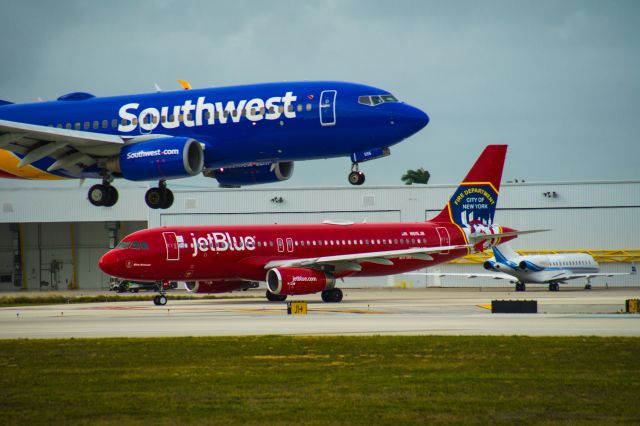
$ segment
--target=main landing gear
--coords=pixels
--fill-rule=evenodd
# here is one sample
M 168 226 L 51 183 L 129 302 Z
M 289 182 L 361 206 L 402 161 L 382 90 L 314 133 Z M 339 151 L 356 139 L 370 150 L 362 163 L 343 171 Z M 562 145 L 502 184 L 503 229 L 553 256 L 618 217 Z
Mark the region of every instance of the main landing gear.
M 549 283 L 549 291 L 559 291 L 560 287 L 559 288 L 559 283 L 555 282 L 551 282 L 553 283 Z
M 153 209 L 166 209 L 172 206 L 174 200 L 174 196 L 171 190 L 166 187 L 166 180 L 160 180 L 158 186 L 158 187 L 151 188 L 146 192 L 145 197 L 145 201 L 148 206 Z
M 365 181 L 365 175 L 363 172 L 359 171 L 359 165 L 357 162 L 352 164 L 352 171 L 349 173 L 348 178 L 349 183 L 353 185 L 362 185 Z
M 322 291 L 321 296 L 323 301 L 327 303 L 338 303 L 342 301 L 343 297 L 343 293 L 340 289 L 336 288 L 333 288 L 333 289 Z
M 104 178 L 102 184 L 93 185 L 88 192 L 88 198 L 91 204 L 95 206 L 102 206 L 109 207 L 114 206 L 118 199 L 118 192 L 116 188 L 111 185 L 112 179 Z
M 526 291 L 526 287 L 525 283 L 519 282 L 517 282 L 515 286 L 515 291 L 519 292 L 523 292 Z
M 168 281 L 163 281 L 160 285 L 159 295 L 156 295 L 153 300 L 154 304 L 157 306 L 163 306 L 167 304 L 167 302 L 166 291 L 171 287 L 171 283 Z

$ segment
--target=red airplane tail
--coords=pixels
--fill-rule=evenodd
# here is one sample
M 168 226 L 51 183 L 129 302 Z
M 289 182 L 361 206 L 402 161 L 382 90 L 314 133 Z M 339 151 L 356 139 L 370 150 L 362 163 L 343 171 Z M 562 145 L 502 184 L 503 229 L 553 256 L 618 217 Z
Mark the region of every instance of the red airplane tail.
M 507 145 L 488 145 L 483 151 L 467 175 L 444 208 L 432 221 L 454 223 L 460 226 L 465 227 L 472 223 L 491 225 L 493 222 L 507 148 Z

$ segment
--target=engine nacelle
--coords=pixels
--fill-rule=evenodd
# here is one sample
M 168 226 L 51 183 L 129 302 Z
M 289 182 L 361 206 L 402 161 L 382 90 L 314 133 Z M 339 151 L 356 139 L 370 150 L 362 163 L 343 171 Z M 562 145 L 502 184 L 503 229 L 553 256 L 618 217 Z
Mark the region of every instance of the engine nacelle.
M 193 281 L 185 282 L 185 289 L 190 292 L 197 293 L 204 293 L 208 294 L 215 293 L 222 293 L 240 290 L 244 290 L 250 288 L 255 287 L 252 282 L 238 280 L 234 281 L 208 280 L 210 281 Z
M 281 295 L 297 295 L 310 294 L 333 288 L 335 285 L 335 278 L 330 274 L 321 271 L 304 268 L 287 267 L 283 268 L 275 268 L 268 271 L 266 279 L 270 293 Z
M 205 174 L 206 176 L 213 177 L 219 182 L 220 186 L 227 187 L 237 187 L 249 185 L 272 183 L 287 180 L 293 175 L 294 163 L 290 161 L 286 162 L 282 162 L 221 168 L 212 170 Z
M 496 263 L 489 261 L 485 261 L 483 264 L 484 269 L 491 271 L 497 271 L 500 269 L 500 265 L 497 263 Z
M 204 153 L 202 147 L 198 141 L 184 137 L 169 137 L 149 140 L 126 145 L 122 149 L 118 157 L 110 160 L 107 164 L 108 169 L 122 174 L 124 178 L 134 181 L 154 180 L 180 178 L 193 176 L 202 172 L 204 165 Z

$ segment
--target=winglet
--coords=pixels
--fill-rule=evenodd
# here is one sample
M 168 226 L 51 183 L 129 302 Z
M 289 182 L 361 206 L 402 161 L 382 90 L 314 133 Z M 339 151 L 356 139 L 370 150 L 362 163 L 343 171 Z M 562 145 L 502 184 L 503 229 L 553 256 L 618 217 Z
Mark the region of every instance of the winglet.
M 184 90 L 191 90 L 192 88 L 189 82 L 184 80 L 178 79 L 178 83 L 181 85 Z

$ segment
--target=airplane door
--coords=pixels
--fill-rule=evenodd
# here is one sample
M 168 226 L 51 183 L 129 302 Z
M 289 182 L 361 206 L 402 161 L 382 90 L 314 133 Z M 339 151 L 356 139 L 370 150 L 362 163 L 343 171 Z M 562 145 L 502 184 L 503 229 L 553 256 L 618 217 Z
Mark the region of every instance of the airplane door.
M 450 236 L 446 227 L 437 227 L 436 230 L 438 234 L 440 242 L 440 246 L 449 246 L 450 244 Z M 440 252 L 440 253 L 445 254 L 449 254 L 449 250 L 445 251 Z
M 163 232 L 163 237 L 165 242 L 166 250 L 166 261 L 175 261 L 179 260 L 179 249 L 178 238 L 174 232 Z
M 288 238 L 286 239 L 286 243 L 287 253 L 288 251 L 290 253 L 294 251 L 294 244 L 292 238 Z
M 284 242 L 282 238 L 277 238 L 277 248 L 278 252 L 284 252 Z
M 319 112 L 320 110 L 320 122 L 322 126 L 331 126 L 335 125 L 336 121 L 335 105 L 337 92 L 336 90 L 328 90 L 326 91 L 322 91 L 320 97 Z

